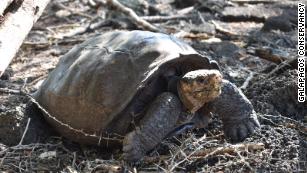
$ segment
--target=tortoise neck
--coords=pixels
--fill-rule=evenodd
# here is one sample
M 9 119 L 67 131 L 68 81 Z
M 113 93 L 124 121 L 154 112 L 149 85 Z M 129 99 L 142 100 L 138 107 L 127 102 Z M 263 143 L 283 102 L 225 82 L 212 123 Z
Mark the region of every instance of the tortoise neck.
M 169 78 L 167 82 L 167 91 L 172 93 L 176 95 L 177 97 L 178 95 L 178 93 L 177 86 L 181 78 L 182 77 L 177 76 L 173 76 Z

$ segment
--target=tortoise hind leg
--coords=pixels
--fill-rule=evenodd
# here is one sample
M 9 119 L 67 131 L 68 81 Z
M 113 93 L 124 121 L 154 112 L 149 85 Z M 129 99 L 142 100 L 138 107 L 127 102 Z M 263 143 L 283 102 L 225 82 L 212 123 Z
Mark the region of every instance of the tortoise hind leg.
M 230 138 L 232 142 L 238 142 L 244 140 L 248 136 L 253 133 L 256 129 L 260 127 L 256 114 L 251 103 L 241 91 L 233 84 L 227 80 L 223 80 L 222 85 L 222 91 L 220 96 L 209 104 L 212 106 L 213 111 L 211 112 L 217 113 L 223 122 L 224 130 L 226 136 Z
M 179 116 L 181 112 L 181 105 L 180 101 L 177 96 L 169 92 L 164 92 L 157 97 L 151 104 L 148 109 L 144 117 L 141 121 L 139 127 L 136 127 L 136 129 L 126 135 L 123 144 L 124 159 L 130 162 L 136 161 L 142 158 L 149 150 L 153 149 L 156 145 L 160 143 L 163 138 L 173 129 Z

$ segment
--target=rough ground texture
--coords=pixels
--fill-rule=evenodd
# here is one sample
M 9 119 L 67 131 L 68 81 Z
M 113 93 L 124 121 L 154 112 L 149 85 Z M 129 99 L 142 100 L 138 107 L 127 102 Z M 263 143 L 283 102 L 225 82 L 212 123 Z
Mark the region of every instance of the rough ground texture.
M 290 63 L 296 58 L 296 1 L 284 1 L 259 3 L 250 1 L 241 2 L 229 1 L 188 1 L 179 0 L 167 1 L 163 3 L 159 1 L 121 0 L 126 5 L 135 10 L 139 16 L 151 16 L 156 15 L 169 16 L 178 14 L 185 17 L 169 20 L 150 21 L 156 26 L 186 41 L 201 53 L 211 57 L 219 62 L 225 78 L 235 83 L 246 95 L 251 101 L 262 125 L 260 130 L 240 144 L 232 144 L 224 138 L 221 121 L 214 117 L 207 129 L 197 129 L 163 141 L 156 149 L 149 153 L 146 158 L 133 166 L 122 162 L 122 151 L 109 151 L 105 149 L 88 146 L 81 146 L 52 133 L 48 135 L 38 143 L 32 144 L 26 144 L 27 140 L 22 138 L 24 132 L 30 133 L 31 129 L 25 130 L 29 117 L 25 113 L 28 98 L 21 93 L 31 93 L 35 91 L 47 75 L 55 66 L 61 55 L 65 54 L 71 47 L 96 34 L 115 29 L 133 30 L 143 28 L 134 24 L 118 11 L 108 9 L 106 5 L 101 5 L 91 0 L 53 0 L 45 12 L 30 33 L 0 83 L 0 171 L 17 172 L 42 172 L 46 171 L 63 172 L 133 172 L 137 171 L 206 172 L 307 172 L 307 103 L 297 103 L 297 73 L 295 63 Z M 259 53 L 264 50 L 269 50 L 267 54 Z M 41 130 L 45 129 L 49 127 L 44 125 Z M 93 29 L 96 24 L 100 26 Z

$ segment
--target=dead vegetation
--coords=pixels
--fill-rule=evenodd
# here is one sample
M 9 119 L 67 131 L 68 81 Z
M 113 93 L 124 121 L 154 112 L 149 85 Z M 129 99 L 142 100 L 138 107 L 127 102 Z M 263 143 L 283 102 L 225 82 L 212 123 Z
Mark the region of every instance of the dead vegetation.
M 202 1 L 197 0 L 187 1 L 181 0 L 159 1 L 127 0 L 56 0 L 50 2 L 46 9 L 27 37 L 17 55 L 13 60 L 0 81 L 0 144 L 0 170 L 7 172 L 140 172 L 271 172 L 307 172 L 307 103 L 297 103 L 297 82 L 296 73 L 297 66 L 296 47 L 297 35 L 295 23 L 291 14 L 295 14 L 297 1 L 234 1 L 214 0 Z M 123 162 L 120 150 L 111 151 L 92 146 L 81 146 L 60 137 L 53 133 L 39 143 L 27 144 L 23 137 L 27 130 L 27 123 L 33 121 L 25 114 L 26 104 L 29 100 L 27 94 L 35 91 L 50 71 L 54 68 L 60 57 L 75 45 L 94 35 L 116 29 L 128 30 L 139 29 L 163 32 L 174 35 L 186 41 L 201 53 L 211 57 L 219 62 L 225 78 L 237 84 L 252 102 L 262 125 L 261 129 L 242 143 L 232 145 L 223 135 L 221 122 L 215 117 L 207 129 L 197 129 L 164 141 L 152 151 L 141 161 L 133 166 Z M 280 16 L 285 20 L 278 20 Z

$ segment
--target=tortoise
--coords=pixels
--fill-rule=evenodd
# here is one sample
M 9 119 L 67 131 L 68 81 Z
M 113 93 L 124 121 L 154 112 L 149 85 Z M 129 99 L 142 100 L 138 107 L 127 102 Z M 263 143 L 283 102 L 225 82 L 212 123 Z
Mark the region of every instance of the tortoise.
M 251 134 L 260 126 L 253 108 L 250 102 L 236 86 L 222 77 L 217 62 L 210 59 L 200 54 L 187 44 L 172 36 L 160 33 L 155 33 L 144 31 L 113 31 L 96 36 L 71 49 L 67 54 L 62 57 L 57 65 L 33 96 L 39 105 L 45 110 L 44 117 L 62 136 L 77 142 L 87 144 L 95 144 L 109 147 L 122 146 L 123 156 L 128 161 L 137 161 L 158 144 L 179 125 L 185 122 L 191 122 L 194 127 L 202 128 L 207 126 L 209 121 L 211 112 L 218 114 L 222 120 L 225 133 L 233 142 L 241 141 Z

